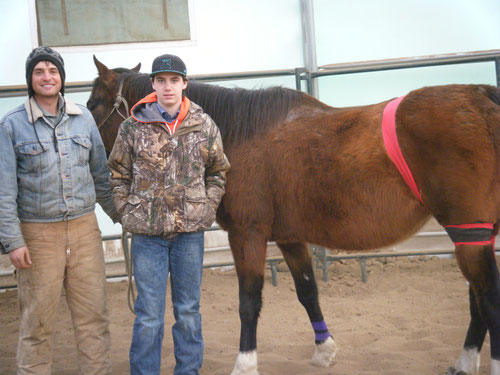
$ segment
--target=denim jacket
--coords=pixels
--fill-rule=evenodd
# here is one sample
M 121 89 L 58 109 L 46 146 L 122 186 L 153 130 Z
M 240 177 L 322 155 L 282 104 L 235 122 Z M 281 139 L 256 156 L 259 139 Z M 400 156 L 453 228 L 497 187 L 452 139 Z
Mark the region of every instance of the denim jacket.
M 43 117 L 43 113 L 33 98 L 26 98 L 25 104 L 19 106 L 5 115 L 0 121 L 0 245 L 3 253 L 25 246 L 19 222 L 53 222 L 73 219 L 94 211 L 96 200 L 116 223 L 118 216 L 112 198 L 104 146 L 92 115 L 84 106 L 77 105 L 60 96 L 60 100 L 65 100 L 65 113 L 55 128 Z

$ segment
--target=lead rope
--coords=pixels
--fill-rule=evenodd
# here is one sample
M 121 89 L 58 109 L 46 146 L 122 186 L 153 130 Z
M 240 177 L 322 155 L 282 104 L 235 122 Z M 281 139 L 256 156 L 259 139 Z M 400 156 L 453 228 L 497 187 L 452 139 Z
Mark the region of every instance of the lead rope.
M 127 300 L 130 311 L 135 315 L 134 307 L 135 299 L 136 299 L 135 292 L 133 286 L 132 280 L 133 270 L 132 255 L 130 251 L 127 236 L 127 231 L 122 231 L 121 241 L 122 247 L 124 254 L 125 265 L 127 273 L 128 283 L 127 296 Z
M 132 282 L 133 271 L 132 256 L 128 245 L 127 232 L 122 231 L 121 240 L 122 249 L 124 254 L 125 265 L 126 269 L 128 282 L 127 299 L 128 305 L 131 312 L 135 315 L 134 307 L 133 307 L 136 298 L 135 293 Z M 122 91 L 124 82 L 124 78 L 120 82 L 118 90 L 113 107 L 107 117 L 98 125 L 99 131 L 101 128 L 108 120 L 115 111 L 125 120 L 126 120 L 129 113 L 129 108 L 128 103 L 122 95 Z M 125 115 L 120 112 L 120 107 L 122 103 L 125 108 Z

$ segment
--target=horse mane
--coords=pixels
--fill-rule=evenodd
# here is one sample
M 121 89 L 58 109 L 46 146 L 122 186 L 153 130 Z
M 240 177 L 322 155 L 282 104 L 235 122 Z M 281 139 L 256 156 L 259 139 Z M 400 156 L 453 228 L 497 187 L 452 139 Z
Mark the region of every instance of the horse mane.
M 186 92 L 186 96 L 195 103 L 201 106 L 206 113 L 210 115 L 220 129 L 221 135 L 225 144 L 236 144 L 254 137 L 284 121 L 289 114 L 290 110 L 308 100 L 309 96 L 303 92 L 278 86 L 274 87 L 259 89 L 228 88 L 216 85 L 203 83 L 190 78 Z M 140 73 L 124 68 L 116 68 L 112 70 L 119 74 L 117 86 L 122 79 L 124 82 L 122 95 L 129 100 L 131 106 L 153 91 L 149 74 Z
M 277 86 L 268 88 L 258 89 L 228 88 L 215 85 L 202 83 L 195 80 L 190 80 L 185 94 L 188 98 L 202 107 L 212 118 L 218 126 L 225 145 L 229 141 L 236 144 L 262 133 L 284 121 L 292 108 L 297 107 L 306 96 L 303 92 Z

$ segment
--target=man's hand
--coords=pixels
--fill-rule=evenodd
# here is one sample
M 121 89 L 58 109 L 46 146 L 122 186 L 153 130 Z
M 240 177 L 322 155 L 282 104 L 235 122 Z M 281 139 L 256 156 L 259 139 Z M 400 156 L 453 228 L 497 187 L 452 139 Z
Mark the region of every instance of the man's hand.
M 24 247 L 18 248 L 9 252 L 9 257 L 11 262 L 17 270 L 18 269 L 22 269 L 31 268 L 32 264 L 28 248 L 25 245 Z

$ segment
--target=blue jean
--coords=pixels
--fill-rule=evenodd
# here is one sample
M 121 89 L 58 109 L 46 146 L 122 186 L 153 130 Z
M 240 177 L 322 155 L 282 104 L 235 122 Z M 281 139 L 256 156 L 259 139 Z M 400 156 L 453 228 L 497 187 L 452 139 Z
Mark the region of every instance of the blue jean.
M 132 244 L 133 272 L 138 293 L 135 305 L 136 318 L 134 323 L 130 355 L 130 374 L 160 374 L 161 352 L 164 330 L 165 301 L 168 275 L 170 274 L 171 291 L 175 322 L 172 328 L 176 365 L 174 371 L 174 375 L 198 375 L 202 364 L 204 347 L 202 335 L 201 318 L 199 311 L 204 249 L 204 232 L 182 233 L 171 239 L 152 236 L 133 235 Z

